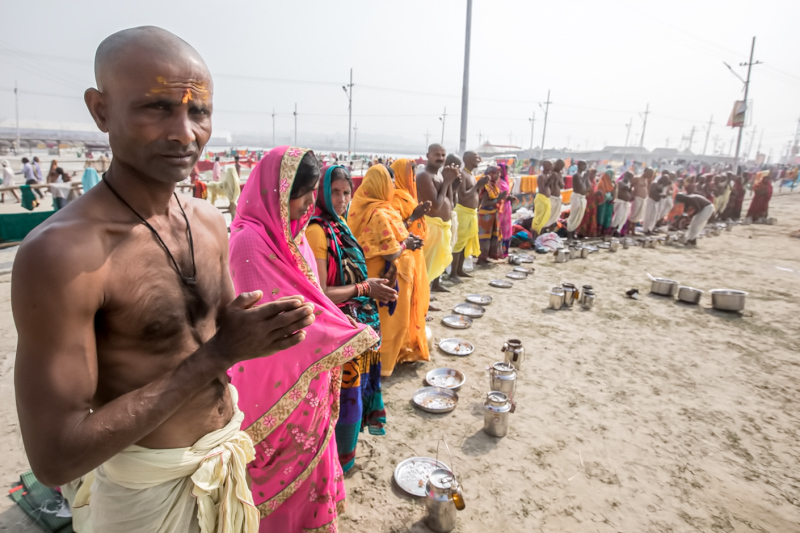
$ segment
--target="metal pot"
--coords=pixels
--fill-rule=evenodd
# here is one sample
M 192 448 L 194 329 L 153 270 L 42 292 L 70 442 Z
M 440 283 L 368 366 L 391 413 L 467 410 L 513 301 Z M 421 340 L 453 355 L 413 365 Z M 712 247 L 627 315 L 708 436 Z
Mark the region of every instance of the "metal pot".
M 668 296 L 674 296 L 678 287 L 678 283 L 677 281 L 665 278 L 654 278 L 651 282 L 651 292 L 659 295 Z
M 581 300 L 581 304 L 584 310 L 588 310 L 592 308 L 595 302 L 595 295 L 593 291 L 587 291 L 582 294 Z
M 574 284 L 570 283 L 563 283 L 562 286 L 564 293 L 564 307 L 572 307 L 576 298 L 578 291 Z
M 461 489 L 452 472 L 442 468 L 436 468 L 430 475 L 426 485 L 426 509 L 425 524 L 436 533 L 450 533 L 456 526 L 457 501 L 462 503 Z
M 622 240 L 621 244 L 622 244 L 623 249 L 629 249 L 630 243 L 630 242 L 627 238 L 623 240 Z
M 495 362 L 490 370 L 490 390 L 504 392 L 512 401 L 515 394 L 516 384 L 517 379 L 516 375 L 515 366 L 509 362 Z
M 514 265 L 521 265 L 522 263 L 520 256 L 516 254 L 512 254 L 508 256 L 508 263 Z
M 562 248 L 557 250 L 556 250 L 554 254 L 555 262 L 558 263 L 563 263 L 569 260 L 569 253 L 567 249 Z
M 681 301 L 687 303 L 694 304 L 698 304 L 700 301 L 704 291 L 694 288 L 686 286 L 679 286 L 677 298 Z
M 557 310 L 562 308 L 564 302 L 564 289 L 560 287 L 554 287 L 549 294 L 549 303 L 548 308 Z
M 509 397 L 505 394 L 499 391 L 492 391 L 488 393 L 484 406 L 484 431 L 488 434 L 495 437 L 503 437 L 507 434 L 509 426 L 509 416 L 512 411 L 512 403 Z
M 520 369 L 525 357 L 525 350 L 520 340 L 516 339 L 509 339 L 500 350 L 505 353 L 505 361 L 510 364 L 516 369 Z M 491 389 L 494 390 L 501 390 L 499 389 Z
M 686 244 L 688 241 L 687 235 L 684 233 L 680 233 L 678 236 L 678 242 L 681 244 Z
M 580 250 L 580 257 L 583 258 L 588 258 L 590 252 L 588 248 L 586 247 L 581 247 Z
M 716 289 L 710 291 L 712 298 L 712 307 L 717 310 L 728 311 L 742 311 L 745 306 L 745 298 L 747 293 L 743 291 L 731 289 Z
M 611 252 L 617 252 L 620 246 L 620 243 L 618 239 L 613 239 L 610 241 L 609 250 Z
M 589 293 L 593 293 L 593 287 L 590 285 L 583 285 L 580 294 L 578 298 L 578 303 L 582 305 L 586 294 Z
M 726 224 L 726 231 L 731 232 L 733 228 L 733 222 Z

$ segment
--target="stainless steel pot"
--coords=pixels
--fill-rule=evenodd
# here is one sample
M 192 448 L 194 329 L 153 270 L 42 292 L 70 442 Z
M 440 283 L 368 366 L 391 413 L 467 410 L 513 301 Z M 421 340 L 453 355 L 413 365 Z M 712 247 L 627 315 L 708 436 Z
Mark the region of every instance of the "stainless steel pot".
M 554 287 L 549 294 L 549 303 L 548 308 L 557 310 L 562 308 L 564 302 L 564 289 L 560 287 Z
M 556 263 L 563 263 L 569 260 L 569 253 L 567 249 L 562 248 L 555 251 L 554 256 Z
M 562 287 L 564 292 L 564 307 L 572 307 L 576 298 L 578 291 L 574 284 L 570 283 L 562 283 Z
M 490 371 L 490 390 L 504 392 L 512 401 L 515 394 L 516 384 L 517 379 L 515 366 L 511 362 L 504 361 L 494 363 Z
M 580 257 L 583 258 L 588 258 L 590 250 L 586 247 L 581 247 L 580 250 Z
M 745 298 L 747 293 L 743 291 L 731 289 L 715 289 L 710 291 L 712 298 L 712 307 L 717 310 L 728 311 L 740 311 L 744 310 L 745 304 Z
M 679 286 L 677 296 L 680 301 L 691 304 L 698 304 L 700 301 L 704 291 L 694 288 L 686 286 Z
M 499 391 L 492 391 L 488 393 L 484 406 L 484 431 L 488 434 L 495 437 L 503 437 L 507 434 L 509 427 L 509 416 L 512 411 L 512 403 L 509 397 L 505 394 Z
M 618 239 L 613 239 L 610 241 L 609 250 L 611 252 L 617 252 L 620 246 L 620 243 Z
M 587 310 L 592 308 L 595 302 L 596 296 L 592 290 L 588 290 L 581 294 L 581 304 L 583 308 Z
M 630 243 L 630 241 L 626 238 L 627 239 L 622 240 L 621 244 L 623 249 L 629 249 Z
M 674 296 L 678 287 L 678 283 L 677 281 L 665 278 L 654 278 L 651 282 L 651 292 L 659 295 L 668 296 Z

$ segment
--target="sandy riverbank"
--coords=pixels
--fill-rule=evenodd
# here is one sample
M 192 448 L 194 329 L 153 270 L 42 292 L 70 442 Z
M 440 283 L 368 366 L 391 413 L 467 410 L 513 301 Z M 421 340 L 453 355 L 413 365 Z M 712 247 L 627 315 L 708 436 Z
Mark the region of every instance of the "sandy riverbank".
M 468 508 L 459 514 L 457 532 L 563 532 L 800 531 L 800 410 L 800 303 L 800 239 L 790 239 L 787 234 L 800 228 L 800 193 L 773 198 L 771 214 L 778 219 L 778 226 L 740 226 L 719 237 L 702 239 L 697 249 L 665 246 L 650 250 L 633 248 L 613 254 L 603 250 L 587 259 L 555 265 L 551 256 L 538 256 L 535 275 L 507 290 L 490 288 L 486 282 L 511 270 L 505 265 L 475 273 L 475 278 L 439 299 L 447 310 L 462 301 L 465 294 L 478 292 L 493 295 L 494 302 L 472 328 L 461 333 L 438 324 L 443 312 L 434 313 L 434 337 L 461 336 L 477 346 L 474 355 L 457 359 L 434 351 L 431 363 L 400 367 L 384 384 L 389 423 L 386 437 L 364 436 L 358 450 L 362 469 L 347 480 L 349 508 L 339 525 L 342 533 L 423 532 L 424 503 L 402 494 L 390 481 L 395 464 L 410 456 L 435 454 L 435 439 L 445 438 L 451 446 Z M 10 485 L 27 466 L 18 430 L 13 391 L 13 363 L 16 338 L 9 303 L 8 275 L 0 277 L 0 432 L 4 484 Z M 488 390 L 488 365 L 503 358 L 499 349 L 505 339 L 521 338 L 529 356 L 519 375 L 516 411 L 508 437 L 496 440 L 482 433 L 482 395 Z M 697 308 L 647 294 L 647 271 L 703 289 L 727 287 L 749 291 L 746 311 L 740 316 L 711 311 L 708 294 Z M 409 402 L 413 391 L 422 386 L 425 372 L 438 366 L 453 366 L 468 375 L 456 411 L 439 416 L 418 412 Z M 561 281 L 593 284 L 599 296 L 594 310 L 546 311 L 548 288 Z M 35 531 L 7 498 L 0 499 L 0 531 Z M 634 286 L 644 292 L 641 301 L 626 300 L 624 292 Z

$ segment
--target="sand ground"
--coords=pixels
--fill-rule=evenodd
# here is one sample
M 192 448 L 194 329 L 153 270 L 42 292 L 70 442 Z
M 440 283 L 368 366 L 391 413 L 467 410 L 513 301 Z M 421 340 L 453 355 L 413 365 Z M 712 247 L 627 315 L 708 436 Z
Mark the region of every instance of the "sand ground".
M 435 339 L 459 336 L 475 344 L 475 354 L 464 358 L 449 357 L 434 349 L 430 363 L 401 366 L 384 384 L 389 430 L 385 437 L 363 436 L 359 448 L 360 470 L 347 479 L 349 510 L 339 523 L 342 533 L 423 532 L 424 502 L 404 495 L 392 484 L 392 472 L 397 462 L 415 455 L 434 456 L 437 439 L 445 438 L 453 451 L 455 469 L 463 486 L 467 508 L 458 514 L 457 532 L 567 532 L 800 531 L 800 335 L 800 240 L 787 237 L 800 227 L 800 193 L 776 196 L 771 203 L 777 226 L 740 226 L 718 237 L 702 239 L 697 250 L 674 246 L 599 252 L 586 259 L 556 265 L 550 256 L 537 256 L 536 273 L 508 290 L 490 288 L 487 280 L 504 277 L 511 267 L 502 264 L 490 271 L 475 272 L 474 278 L 439 299 L 447 310 L 469 293 L 491 294 L 495 301 L 469 331 L 448 330 L 439 323 L 440 311 L 431 326 Z M 0 274 L 0 438 L 2 482 L 9 485 L 27 468 L 14 407 L 13 368 L 16 338 L 9 303 L 10 276 Z M 507 338 L 520 338 L 528 356 L 518 375 L 517 403 L 508 436 L 498 440 L 483 433 L 482 401 L 489 384 L 487 366 L 503 358 L 500 348 Z M 647 272 L 706 290 L 727 287 L 749 291 L 746 312 L 732 315 L 711 310 L 708 294 L 697 307 L 648 294 Z M 455 412 L 433 416 L 416 410 L 409 402 L 428 370 L 442 365 L 457 368 L 468 376 Z M 594 285 L 598 297 L 594 310 L 547 311 L 548 288 L 563 281 Z M 6 497 L 0 500 L 0 531 L 38 531 Z M 627 299 L 623 292 L 637 286 L 644 294 L 640 301 Z M 13 260 L 13 250 L 0 257 L 0 265 Z

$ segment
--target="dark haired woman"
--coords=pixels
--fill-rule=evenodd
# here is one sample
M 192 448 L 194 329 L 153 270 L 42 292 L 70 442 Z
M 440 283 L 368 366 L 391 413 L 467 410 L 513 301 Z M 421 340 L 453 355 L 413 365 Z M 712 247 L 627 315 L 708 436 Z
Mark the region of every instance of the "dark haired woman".
M 232 385 L 239 390 L 239 406 L 245 417 L 242 429 L 250 435 L 255 446 L 255 459 L 247 465 L 252 481 L 252 496 L 261 516 L 260 531 L 335 531 L 337 518 L 344 505 L 345 489 L 334 434 L 339 412 L 341 367 L 376 344 L 379 336 L 368 326 L 351 323 L 340 309 L 322 292 L 314 258 L 305 236 L 320 175 L 316 158 L 308 149 L 284 146 L 273 149 L 253 170 L 238 205 L 237 215 L 231 226 L 230 253 L 230 271 L 237 293 L 261 291 L 261 303 L 298 294 L 314 305 L 315 322 L 299 333 L 303 339 L 299 344 L 271 356 L 239 363 L 229 370 Z
M 354 321 L 372 327 L 376 332 L 380 331 L 378 304 L 396 300 L 397 292 L 389 287 L 386 279 L 368 278 L 364 253 L 344 220 L 348 210 L 352 194 L 352 181 L 345 167 L 336 164 L 326 170 L 320 184 L 315 213 L 305 234 L 315 257 L 321 287 L 326 296 Z M 344 365 L 342 372 L 339 419 L 336 426 L 336 439 L 340 463 L 345 473 L 354 466 L 359 432 L 366 427 L 372 435 L 384 435 L 385 413 L 381 389 L 380 343 Z

